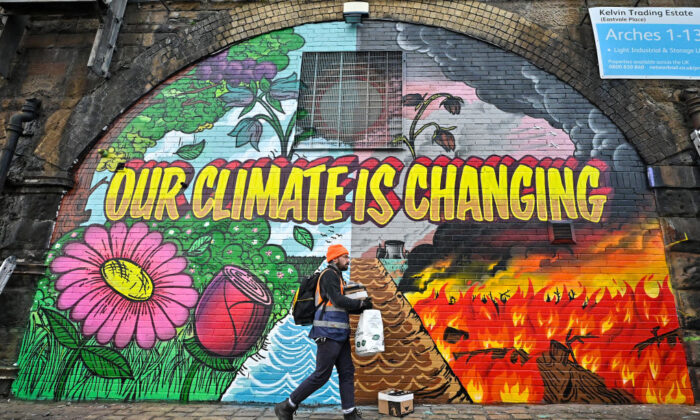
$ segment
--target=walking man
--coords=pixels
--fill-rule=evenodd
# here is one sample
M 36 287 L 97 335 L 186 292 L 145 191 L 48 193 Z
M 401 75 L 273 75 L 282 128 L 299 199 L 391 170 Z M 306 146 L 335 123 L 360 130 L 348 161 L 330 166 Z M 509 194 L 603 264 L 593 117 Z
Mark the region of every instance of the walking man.
M 343 295 L 345 284 L 341 271 L 347 271 L 349 264 L 349 257 L 347 249 L 338 243 L 328 247 L 326 258 L 329 266 L 321 275 L 316 289 L 315 302 L 317 307 L 309 336 L 317 343 L 316 370 L 296 388 L 285 401 L 276 404 L 275 413 L 279 420 L 291 420 L 299 404 L 328 381 L 335 365 L 339 378 L 339 388 L 344 419 L 361 419 L 361 415 L 355 406 L 354 393 L 354 368 L 351 356 L 349 314 L 356 314 L 373 307 L 370 297 L 363 300 L 351 299 Z

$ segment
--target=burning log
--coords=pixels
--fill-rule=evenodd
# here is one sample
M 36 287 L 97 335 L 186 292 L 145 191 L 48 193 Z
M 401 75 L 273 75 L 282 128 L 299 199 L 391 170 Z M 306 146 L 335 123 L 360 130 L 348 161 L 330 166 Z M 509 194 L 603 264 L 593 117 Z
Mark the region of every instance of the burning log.
M 632 395 L 623 390 L 607 388 L 602 378 L 594 373 L 582 367 L 576 362 L 571 360 L 572 352 L 570 348 L 555 340 L 551 340 L 549 352 L 545 352 L 536 360 L 545 388 L 543 400 L 548 403 L 562 403 L 566 402 L 577 403 L 592 403 L 627 404 L 636 402 Z
M 681 342 L 681 336 L 680 329 L 678 328 L 658 336 L 659 327 L 658 326 L 652 329 L 652 337 L 637 344 L 633 348 L 638 351 L 638 357 L 640 357 L 643 350 L 647 347 L 656 344 L 658 348 L 665 340 L 672 348 L 676 344 Z

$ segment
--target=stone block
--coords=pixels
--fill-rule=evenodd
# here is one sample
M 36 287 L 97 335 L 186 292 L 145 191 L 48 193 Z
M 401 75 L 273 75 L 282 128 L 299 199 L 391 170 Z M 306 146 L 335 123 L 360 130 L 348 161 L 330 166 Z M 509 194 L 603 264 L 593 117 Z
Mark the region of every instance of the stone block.
M 693 390 L 694 396 L 694 401 L 700 401 L 700 367 L 693 366 L 689 366 L 688 369 L 691 382 L 691 386 Z
M 671 282 L 674 289 L 696 289 L 700 290 L 700 254 L 676 252 L 672 252 L 669 257 L 671 274 Z
M 677 311 L 679 322 L 682 328 L 689 330 L 700 330 L 700 291 L 696 290 L 675 290 L 674 293 L 676 295 Z
M 661 219 L 662 228 L 664 235 L 664 239 L 667 249 L 672 251 L 700 253 L 700 223 L 697 217 L 666 217 Z
M 681 189 L 669 188 L 659 188 L 655 190 L 657 201 L 658 210 L 661 216 L 682 216 L 691 217 L 700 214 L 700 190 Z

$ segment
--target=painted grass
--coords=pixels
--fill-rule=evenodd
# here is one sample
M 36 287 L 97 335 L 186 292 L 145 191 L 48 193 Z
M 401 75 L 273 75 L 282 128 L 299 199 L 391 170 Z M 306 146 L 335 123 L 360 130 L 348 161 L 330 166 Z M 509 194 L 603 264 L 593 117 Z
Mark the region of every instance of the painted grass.
M 82 362 L 78 362 L 69 374 L 65 389 L 64 400 L 178 400 L 188 372 L 194 364 L 198 365 L 189 394 L 189 401 L 218 401 L 239 372 L 217 371 L 202 365 L 190 356 L 181 342 L 194 334 L 190 323 L 179 330 L 176 338 L 166 342 L 157 342 L 153 349 L 143 350 L 133 342 L 120 351 L 131 367 L 135 379 L 107 379 L 97 376 L 87 369 Z M 53 337 L 36 304 L 30 315 L 29 324 L 23 340 L 18 361 L 20 372 L 13 385 L 13 393 L 18 399 L 53 399 L 57 381 L 73 351 L 61 346 Z M 311 274 L 323 262 L 323 257 L 290 257 L 286 261 L 295 267 L 300 278 Z M 52 287 L 43 287 L 37 293 L 37 303 L 47 302 L 45 296 L 53 295 Z M 265 344 L 264 338 L 243 357 L 254 357 Z M 86 345 L 98 345 L 94 339 L 90 339 Z M 262 334 L 265 338 L 273 325 Z

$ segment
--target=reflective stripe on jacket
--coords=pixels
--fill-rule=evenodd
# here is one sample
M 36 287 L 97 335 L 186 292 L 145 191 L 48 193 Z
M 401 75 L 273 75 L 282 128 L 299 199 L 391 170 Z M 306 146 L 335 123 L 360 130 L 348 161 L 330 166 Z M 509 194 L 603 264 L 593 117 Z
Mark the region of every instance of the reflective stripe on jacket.
M 322 301 L 320 288 L 322 282 L 321 280 L 326 271 L 329 270 L 338 277 L 341 294 L 344 292 L 344 283 L 340 274 L 336 272 L 334 268 L 328 268 L 320 275 L 315 294 L 315 302 L 318 307 L 316 311 L 310 334 L 311 338 L 325 337 L 341 342 L 349 339 L 350 329 L 349 316 L 346 310 L 333 305 L 329 298 L 322 306 Z

